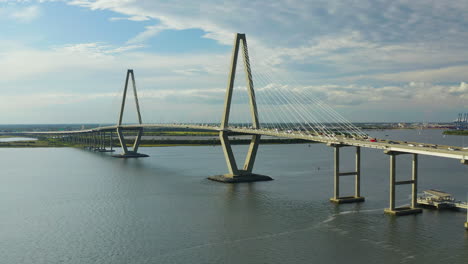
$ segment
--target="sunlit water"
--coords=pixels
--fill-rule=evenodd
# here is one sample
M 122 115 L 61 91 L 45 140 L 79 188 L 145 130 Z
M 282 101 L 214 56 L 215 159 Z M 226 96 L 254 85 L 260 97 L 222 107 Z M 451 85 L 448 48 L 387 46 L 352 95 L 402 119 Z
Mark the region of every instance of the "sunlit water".
M 9 137 L 7 138 L 0 138 L 0 142 L 11 142 L 28 141 L 34 141 L 38 139 L 34 138 L 20 137 Z
M 272 176 L 275 181 L 232 185 L 211 182 L 205 177 L 227 172 L 220 146 L 141 148 L 141 153 L 150 154 L 149 158 L 123 160 L 112 158 L 109 153 L 97 153 L 73 148 L 1 149 L 0 200 L 0 263 L 228 263 L 468 263 L 468 234 L 463 227 L 467 212 L 424 210 L 423 214 L 396 218 L 383 214 L 383 209 L 388 206 L 389 172 L 389 158 L 380 151 L 362 149 L 362 193 L 367 202 L 361 204 L 333 205 L 328 200 L 332 195 L 332 149 L 321 144 L 300 144 L 296 145 L 260 145 L 254 172 Z M 420 190 L 436 188 L 452 193 L 457 199 L 466 199 L 468 191 L 468 167 L 455 160 L 420 156 Z M 368 133 L 381 138 L 401 139 L 460 146 L 468 143 L 461 137 L 449 136 L 443 137 L 440 130 L 397 130 L 393 131 L 372 131 Z M 398 156 L 398 179 L 409 179 L 411 170 L 409 156 Z M 353 158 L 352 147 L 342 151 L 343 170 L 352 170 Z M 397 199 L 399 205 L 409 204 L 409 187 L 398 186 Z M 343 195 L 352 193 L 351 178 L 342 180 Z M 240 163 L 248 146 L 234 146 Z

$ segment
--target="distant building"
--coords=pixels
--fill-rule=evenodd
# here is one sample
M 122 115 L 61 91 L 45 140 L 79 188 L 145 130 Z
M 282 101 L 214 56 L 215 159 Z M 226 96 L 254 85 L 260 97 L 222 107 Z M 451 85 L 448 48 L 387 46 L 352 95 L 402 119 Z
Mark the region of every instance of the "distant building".
M 459 113 L 457 118 L 455 122 L 455 126 L 457 130 L 463 130 L 468 129 L 468 113 Z

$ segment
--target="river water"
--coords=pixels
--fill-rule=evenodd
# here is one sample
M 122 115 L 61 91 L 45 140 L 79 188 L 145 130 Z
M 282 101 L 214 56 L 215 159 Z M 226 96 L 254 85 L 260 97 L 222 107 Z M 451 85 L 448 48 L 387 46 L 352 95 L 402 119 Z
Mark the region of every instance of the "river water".
M 0 142 L 12 142 L 29 141 L 34 141 L 38 139 L 36 138 L 19 137 L 8 137 L 6 138 L 0 138 Z
M 18 149 L 0 149 L 2 160 L 0 179 L 0 263 L 10 264 L 31 263 L 256 263 L 468 263 L 468 234 L 463 227 L 467 212 L 424 210 L 422 215 L 395 217 L 382 214 L 388 205 L 389 175 L 389 157 L 377 150 L 362 149 L 362 195 L 366 197 L 366 203 L 335 205 L 327 201 L 332 195 L 332 149 L 322 144 L 299 144 L 294 145 L 260 145 L 255 172 L 273 177 L 274 181 L 231 185 L 208 181 L 205 177 L 227 172 L 220 146 L 141 148 L 141 153 L 150 154 L 149 158 L 123 160 L 112 158 L 109 153 L 96 153 L 80 149 L 66 148 Z M 456 198 L 465 200 L 468 193 L 468 167 L 457 160 L 420 156 L 420 190 L 436 188 L 452 193 Z M 467 146 L 468 138 L 449 136 L 443 137 L 440 130 L 390 130 L 369 132 L 372 136 L 448 145 Z M 398 156 L 398 179 L 409 179 L 411 170 L 409 156 Z M 353 158 L 352 148 L 344 148 L 341 158 L 343 170 L 352 169 Z M 399 205 L 409 204 L 409 186 L 397 188 L 397 201 Z M 351 194 L 353 181 L 342 179 L 343 194 Z M 233 146 L 240 161 L 248 146 Z

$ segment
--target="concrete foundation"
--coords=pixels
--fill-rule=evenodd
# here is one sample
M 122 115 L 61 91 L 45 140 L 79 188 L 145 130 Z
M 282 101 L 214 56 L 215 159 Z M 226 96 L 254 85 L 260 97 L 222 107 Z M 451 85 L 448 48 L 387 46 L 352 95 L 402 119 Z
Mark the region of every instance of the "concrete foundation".
M 149 155 L 139 153 L 131 152 L 127 152 L 125 155 L 124 153 L 112 155 L 112 157 L 119 158 L 136 158 L 145 157 L 149 157 Z
M 100 149 L 95 151 L 99 152 L 115 152 L 115 150 L 105 149 Z
M 348 197 L 330 198 L 330 201 L 337 204 L 350 203 L 355 203 L 364 202 L 365 200 L 365 198 L 364 197 L 360 197 L 350 196 Z
M 384 212 L 386 214 L 398 216 L 409 215 L 413 214 L 417 214 L 422 213 L 422 209 L 418 208 L 404 207 L 399 207 L 401 208 L 396 208 L 392 210 L 388 208 L 385 209 Z
M 271 177 L 263 175 L 256 174 L 252 174 L 239 176 L 234 176 L 227 174 L 223 175 L 217 175 L 208 177 L 209 180 L 225 183 L 235 183 L 250 182 L 265 181 L 269 181 L 273 180 Z
M 360 174 L 361 169 L 360 162 L 360 147 L 356 147 L 355 164 L 355 171 L 349 172 L 340 172 L 340 148 L 346 145 L 334 144 L 328 144 L 329 146 L 334 147 L 334 191 L 333 196 L 330 201 L 337 204 L 350 203 L 355 203 L 364 202 L 365 198 L 360 195 Z M 353 196 L 346 196 L 340 197 L 340 177 L 350 176 L 354 177 L 355 181 L 355 191 Z

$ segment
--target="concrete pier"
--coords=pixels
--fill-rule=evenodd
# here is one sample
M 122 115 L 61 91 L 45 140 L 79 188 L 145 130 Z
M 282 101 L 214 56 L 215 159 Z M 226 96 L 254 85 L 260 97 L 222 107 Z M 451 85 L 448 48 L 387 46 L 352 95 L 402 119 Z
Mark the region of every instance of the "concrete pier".
M 353 203 L 364 202 L 365 198 L 360 195 L 360 160 L 361 162 L 360 156 L 361 152 L 360 151 L 360 147 L 356 147 L 355 160 L 355 172 L 340 172 L 340 147 L 346 147 L 346 145 L 328 144 L 329 146 L 334 147 L 334 191 L 333 196 L 330 200 L 331 202 L 339 204 L 346 203 Z M 340 196 L 340 176 L 355 176 L 355 191 L 354 196 Z
M 346 196 L 341 196 L 343 197 L 335 198 L 330 198 L 330 201 L 337 204 L 351 203 L 355 203 L 364 202 L 365 200 L 365 198 L 364 197 Z
M 392 209 L 388 208 L 384 209 L 384 213 L 391 215 L 400 216 L 423 213 L 422 212 L 422 209 L 418 208 L 406 207 L 400 207 Z
M 119 158 L 135 158 L 148 157 L 150 156 L 145 154 L 129 151 L 126 153 L 116 154 L 112 155 L 112 157 Z
M 96 151 L 98 152 L 115 152 L 115 150 L 107 149 L 103 148 L 105 149 L 100 149 Z
M 273 180 L 271 177 L 263 175 L 255 174 L 251 174 L 245 175 L 235 176 L 231 174 L 217 175 L 208 177 L 208 179 L 219 182 L 226 183 L 237 183 L 248 182 L 265 181 L 269 181 Z
M 417 208 L 417 187 L 418 165 L 418 158 L 417 154 L 413 154 L 412 167 L 412 179 L 405 181 L 396 181 L 396 156 L 403 154 L 410 154 L 406 153 L 391 151 L 387 151 L 384 153 L 390 156 L 390 197 L 389 208 L 387 208 L 383 211 L 387 214 L 398 216 L 417 214 L 422 213 L 422 209 Z M 411 183 L 412 187 L 412 193 L 411 195 L 412 199 L 410 207 L 396 207 L 395 203 L 396 189 L 396 185 L 406 185 Z

